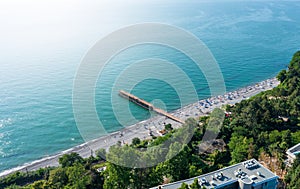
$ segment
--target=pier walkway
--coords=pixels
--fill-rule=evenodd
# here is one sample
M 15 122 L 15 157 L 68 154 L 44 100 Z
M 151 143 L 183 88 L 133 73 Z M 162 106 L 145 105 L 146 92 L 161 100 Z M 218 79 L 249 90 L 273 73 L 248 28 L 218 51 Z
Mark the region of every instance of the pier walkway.
M 119 93 L 119 95 L 138 105 L 142 107 L 151 111 L 153 111 L 161 115 L 166 116 L 166 117 L 175 121 L 183 124 L 185 122 L 180 119 L 176 117 L 161 109 L 155 107 L 150 103 L 133 95 L 122 90 L 120 90 Z

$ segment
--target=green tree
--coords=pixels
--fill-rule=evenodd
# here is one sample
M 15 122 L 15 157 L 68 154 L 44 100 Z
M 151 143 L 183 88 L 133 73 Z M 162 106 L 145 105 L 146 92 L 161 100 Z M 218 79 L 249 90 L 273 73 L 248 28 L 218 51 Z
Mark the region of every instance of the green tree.
M 189 173 L 190 177 L 194 177 L 202 174 L 202 170 L 197 168 L 195 165 L 191 165 L 190 167 L 189 165 Z
M 104 185 L 104 189 L 112 189 L 127 188 L 130 186 L 131 180 L 131 169 L 126 167 L 119 166 L 112 163 L 107 163 L 107 167 L 105 172 L 104 173 L 105 178 Z
M 193 180 L 195 181 L 190 185 L 190 189 L 201 189 L 201 187 L 199 183 L 197 178 Z
M 173 130 L 173 128 L 171 124 L 165 124 L 164 128 L 165 126 L 165 130 L 170 130 L 168 131 Z
M 282 70 L 277 76 L 277 79 L 281 82 L 283 82 L 286 78 L 286 70 Z
M 63 168 L 66 167 L 71 166 L 76 163 L 83 163 L 84 160 L 83 159 L 79 154 L 73 152 L 69 154 L 64 154 L 63 156 L 59 158 L 59 163 Z
M 297 131 L 291 134 L 293 136 L 291 138 L 292 142 L 292 146 L 297 144 L 300 143 L 300 130 L 298 131 Z
M 87 188 L 87 186 L 91 184 L 91 178 L 87 171 L 85 169 L 83 165 L 79 164 L 75 164 L 74 166 L 70 167 L 67 168 L 66 172 L 68 179 L 68 185 L 73 187 L 74 188 L 78 188 L 82 189 Z
M 188 184 L 187 184 L 183 182 L 179 188 L 177 189 L 189 189 L 189 188 Z
M 288 171 L 287 175 L 285 177 L 285 181 L 287 185 L 287 189 L 296 189 L 300 188 L 300 159 L 300 155 L 297 155 L 296 159 L 292 165 L 292 166 Z
M 66 185 L 68 184 L 68 177 L 66 173 L 66 170 L 63 168 L 59 167 L 51 171 L 50 172 L 49 181 L 52 188 L 62 188 Z
M 231 163 L 234 164 L 235 164 L 248 159 L 249 149 L 250 145 L 253 144 L 253 138 L 248 139 L 247 137 L 241 136 L 238 135 L 234 133 L 231 138 L 229 143 L 228 144 L 231 154 L 231 159 L 232 157 Z
M 135 146 L 139 145 L 141 142 L 140 138 L 136 137 L 132 139 L 132 145 Z
M 159 170 L 154 167 L 150 168 L 136 168 L 132 170 L 132 174 L 131 177 L 132 181 L 130 189 L 131 188 L 146 189 L 151 187 L 159 185 L 163 180 L 163 176 Z
M 23 187 L 13 184 L 9 186 L 4 189 L 23 189 Z
M 97 158 L 104 160 L 106 159 L 106 150 L 102 148 L 98 150 L 97 149 L 96 154 Z
M 52 188 L 50 187 L 48 182 L 45 180 L 38 180 L 40 181 L 36 181 L 32 184 L 28 186 L 28 188 L 33 189 L 48 189 Z
M 190 148 L 189 150 L 188 146 L 184 145 L 183 150 L 182 150 L 178 153 L 178 149 L 180 150 L 179 146 L 177 144 L 179 143 L 175 143 L 171 145 L 169 153 L 175 153 L 176 150 L 178 154 L 166 162 L 166 166 L 168 175 L 170 175 L 172 179 L 172 181 L 176 181 L 185 179 L 189 177 L 189 166 Z

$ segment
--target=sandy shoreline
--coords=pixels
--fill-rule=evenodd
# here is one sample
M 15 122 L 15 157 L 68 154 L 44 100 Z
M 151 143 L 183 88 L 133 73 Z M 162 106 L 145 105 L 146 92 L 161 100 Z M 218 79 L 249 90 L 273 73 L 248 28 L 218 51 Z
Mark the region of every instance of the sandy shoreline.
M 6 170 L 0 173 L 0 177 L 3 177 L 17 171 L 29 171 L 36 170 L 43 167 L 54 166 L 58 166 L 58 158 L 64 154 L 72 152 L 75 152 L 79 154 L 83 157 L 89 157 L 92 153 L 101 148 L 107 149 L 111 146 L 115 144 L 119 141 L 121 141 L 123 145 L 125 143 L 130 143 L 133 138 L 138 137 L 142 139 L 152 138 L 148 135 L 150 130 L 154 135 L 159 136 L 158 131 L 164 129 L 164 123 L 171 123 L 174 128 L 178 128 L 181 124 L 167 118 L 163 116 L 158 115 L 154 117 L 125 128 L 121 130 L 77 146 L 54 155 L 38 160 L 25 164 L 21 166 Z M 271 78 L 249 86 L 221 95 L 202 100 L 188 105 L 170 113 L 182 120 L 185 120 L 190 117 L 197 117 L 206 115 L 210 112 L 215 108 L 220 107 L 225 104 L 234 104 L 257 94 L 263 91 L 269 90 L 277 86 L 280 82 L 275 78 Z

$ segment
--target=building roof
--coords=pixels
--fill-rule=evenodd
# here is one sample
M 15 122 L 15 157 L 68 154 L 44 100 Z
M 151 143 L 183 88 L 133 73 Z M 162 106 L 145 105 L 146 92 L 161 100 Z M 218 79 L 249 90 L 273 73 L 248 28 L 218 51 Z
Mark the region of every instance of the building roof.
M 247 161 L 223 168 L 219 170 L 202 175 L 184 180 L 176 182 L 155 187 L 152 189 L 158 189 L 159 187 L 165 189 L 176 189 L 180 187 L 183 182 L 190 185 L 194 182 L 196 177 L 201 185 L 209 189 L 222 187 L 237 182 L 241 182 L 245 184 L 250 184 L 253 186 L 259 185 L 270 180 L 276 179 L 279 177 L 259 163 L 256 159 L 252 159 Z
M 295 158 L 296 158 L 295 154 L 296 155 L 300 153 L 300 143 L 298 143 L 298 144 L 294 146 L 287 150 L 287 154 Z

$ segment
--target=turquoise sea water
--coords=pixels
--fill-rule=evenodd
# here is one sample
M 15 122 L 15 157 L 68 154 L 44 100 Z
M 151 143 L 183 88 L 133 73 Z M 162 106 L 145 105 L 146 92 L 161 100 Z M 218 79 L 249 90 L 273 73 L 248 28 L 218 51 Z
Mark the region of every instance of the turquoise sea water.
M 122 13 L 111 13 L 105 22 L 101 18 L 96 6 L 86 14 L 90 16 L 88 22 L 83 19 L 85 29 L 78 33 L 74 33 L 70 24 L 70 32 L 64 31 L 68 37 L 55 41 L 41 41 L 32 43 L 16 38 L 17 33 L 12 32 L 11 36 L 5 36 L 5 38 L 11 39 L 0 45 L 1 54 L 0 87 L 0 171 L 14 167 L 58 152 L 74 146 L 83 142 L 75 123 L 72 107 L 72 94 L 73 80 L 80 62 L 87 51 L 97 40 L 117 28 L 140 22 L 159 22 L 171 24 L 184 28 L 200 38 L 208 47 L 214 55 L 222 71 L 228 91 L 235 89 L 275 76 L 281 69 L 285 69 L 294 52 L 300 49 L 300 15 L 299 11 L 300 3 L 296 2 L 262 2 L 248 3 L 242 2 L 220 3 L 193 3 L 187 4 L 173 2 L 175 3 L 157 3 L 132 5 L 127 7 L 123 14 L 128 17 L 123 17 Z M 197 72 L 190 59 L 173 49 L 155 45 L 142 45 L 127 50 L 113 58 L 102 79 L 96 85 L 96 106 L 99 116 L 105 125 L 106 131 L 111 132 L 123 128 L 115 118 L 111 106 L 111 92 L 112 82 L 124 67 L 139 60 L 149 58 L 160 58 L 173 62 L 186 72 L 193 82 L 200 98 L 205 98 L 210 95 L 206 81 L 202 73 Z M 138 96 L 150 101 L 157 99 L 163 101 L 169 111 L 180 107 L 180 101 L 173 88 L 164 82 L 152 79 L 139 82 L 132 92 Z M 130 106 L 133 115 L 140 120 L 148 118 L 151 114 L 139 107 Z M 128 120 L 128 125 L 133 123 L 132 120 Z M 103 31 L 106 26 L 110 29 Z M 98 137 L 96 132 L 93 137 Z

